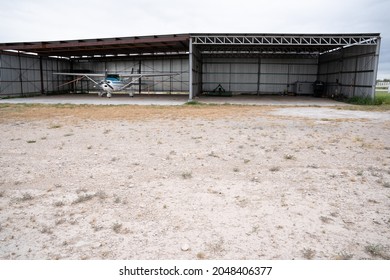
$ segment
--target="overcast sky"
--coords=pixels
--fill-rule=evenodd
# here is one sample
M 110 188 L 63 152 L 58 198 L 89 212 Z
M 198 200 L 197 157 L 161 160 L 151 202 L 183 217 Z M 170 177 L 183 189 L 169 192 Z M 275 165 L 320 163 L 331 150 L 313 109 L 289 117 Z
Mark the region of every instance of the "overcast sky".
M 0 2 L 0 42 L 40 41 L 116 37 L 125 37 L 139 35 L 155 35 L 179 33 L 360 33 L 381 33 L 382 40 L 378 78 L 390 78 L 390 0 L 384 0 L 220 0 L 103 0 L 66 0 L 62 1 L 48 0 L 9 0 Z

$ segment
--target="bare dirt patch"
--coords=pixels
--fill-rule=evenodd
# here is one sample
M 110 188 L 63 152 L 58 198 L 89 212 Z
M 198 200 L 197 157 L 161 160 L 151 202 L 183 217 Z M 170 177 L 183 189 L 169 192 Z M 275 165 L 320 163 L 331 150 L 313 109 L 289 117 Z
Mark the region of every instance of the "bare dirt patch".
M 310 118 L 299 115 L 273 114 L 280 109 L 276 107 L 233 106 L 156 107 L 128 106 L 31 106 L 7 105 L 0 108 L 1 145 L 0 158 L 0 259 L 372 259 L 389 258 L 390 233 L 390 126 L 387 118 L 342 119 L 317 116 Z

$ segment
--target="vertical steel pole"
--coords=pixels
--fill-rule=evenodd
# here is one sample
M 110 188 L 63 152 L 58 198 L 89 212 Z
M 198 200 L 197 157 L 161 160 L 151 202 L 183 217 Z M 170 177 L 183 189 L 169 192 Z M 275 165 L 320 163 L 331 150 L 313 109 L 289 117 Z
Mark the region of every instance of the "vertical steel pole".
M 141 93 L 141 89 L 142 85 L 141 78 L 139 78 L 138 83 L 138 89 L 140 95 Z M 138 74 L 141 74 L 141 69 L 142 63 L 140 59 L 139 62 Z
M 19 68 L 19 80 L 21 88 L 21 96 L 24 96 L 23 89 L 23 85 L 22 70 L 21 59 L 20 52 L 18 52 L 18 56 Z
M 379 35 L 377 38 L 377 42 L 375 55 L 374 62 L 374 71 L 372 81 L 371 99 L 374 99 L 375 97 L 375 92 L 377 75 L 378 71 L 379 59 L 380 50 L 381 38 Z
M 44 95 L 45 93 L 44 85 L 43 76 L 43 61 L 42 56 L 39 56 L 40 68 L 40 80 L 41 90 L 41 94 Z
M 192 38 L 190 38 L 189 41 L 189 101 L 192 101 L 194 96 L 194 87 L 193 82 L 194 84 L 194 79 L 193 74 L 194 76 L 193 69 L 193 53 Z
M 260 85 L 261 77 L 260 79 L 261 71 L 261 58 L 259 55 L 258 60 L 258 67 L 257 71 L 258 69 L 257 78 L 257 95 L 261 94 L 260 93 Z

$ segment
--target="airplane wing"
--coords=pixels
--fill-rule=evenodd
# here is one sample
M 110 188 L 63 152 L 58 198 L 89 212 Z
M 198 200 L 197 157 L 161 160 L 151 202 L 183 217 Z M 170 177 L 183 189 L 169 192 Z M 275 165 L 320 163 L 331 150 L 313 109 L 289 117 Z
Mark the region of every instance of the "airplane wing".
M 149 77 L 166 76 L 175 76 L 181 74 L 179 73 L 149 73 L 131 74 L 124 74 L 120 73 L 118 74 L 122 77 L 132 77 L 136 78 Z
M 133 74 L 119 73 L 115 73 L 122 77 L 136 77 L 134 78 L 141 77 L 145 77 L 164 76 L 172 76 L 179 75 L 179 73 L 147 73 Z M 62 72 L 52 73 L 55 75 L 75 76 L 81 76 L 100 77 L 104 77 L 107 75 L 104 73 L 70 73 Z
M 134 84 L 139 80 L 144 77 L 148 77 L 169 76 L 175 76 L 181 74 L 179 73 L 143 73 L 137 74 L 115 73 L 121 77 L 129 78 L 125 85 L 122 86 L 120 90 L 122 90 Z M 108 73 L 76 73 L 56 72 L 58 73 L 53 73 L 54 75 L 73 76 L 80 76 L 75 80 L 86 78 L 88 79 L 97 85 L 101 84 L 90 77 L 106 77 Z
M 57 75 L 74 76 L 83 76 L 100 77 L 105 77 L 105 74 L 101 73 L 102 74 L 98 73 L 70 73 L 60 72 L 58 73 L 53 73 L 53 75 Z
M 179 73 L 152 73 L 148 74 L 146 73 L 142 74 L 120 74 L 121 77 L 129 78 L 126 84 L 121 87 L 121 91 L 122 90 L 138 82 L 141 78 L 145 77 L 149 77 L 168 76 L 175 76 L 181 74 Z
M 92 77 L 105 77 L 105 74 L 95 73 L 72 73 L 60 72 L 56 72 L 58 73 L 53 73 L 53 75 L 71 76 L 78 76 L 81 78 L 78 78 L 72 81 L 71 82 L 85 78 L 86 78 L 93 82 L 94 84 L 99 85 L 99 82 L 98 82 L 91 78 Z

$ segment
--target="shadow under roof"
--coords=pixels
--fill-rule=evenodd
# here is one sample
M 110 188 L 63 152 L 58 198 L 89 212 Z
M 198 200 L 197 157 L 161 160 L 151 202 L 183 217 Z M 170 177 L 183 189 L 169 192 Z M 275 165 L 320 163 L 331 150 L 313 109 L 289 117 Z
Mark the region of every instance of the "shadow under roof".
M 42 56 L 78 57 L 99 55 L 100 56 L 126 54 L 124 55 L 155 53 L 174 53 L 187 52 L 189 48 L 189 34 L 176 34 L 172 35 L 139 36 L 131 37 L 123 37 L 96 39 L 65 40 L 57 41 L 28 42 L 10 43 L 0 43 L 0 50 L 5 50 L 20 51 L 30 53 L 35 53 Z
M 11 43 L 0 43 L 0 50 L 5 50 L 18 51 L 28 53 L 35 53 L 41 56 L 53 56 L 75 58 L 102 56 L 133 55 L 189 53 L 190 39 L 198 50 L 204 54 L 229 54 L 250 53 L 255 55 L 264 54 L 276 54 L 280 53 L 299 54 L 314 54 L 316 55 L 339 48 L 357 45 L 374 45 L 378 44 L 380 37 L 380 33 L 358 34 L 233 34 L 195 33 L 193 34 L 180 34 L 145 36 L 123 37 L 96 39 L 64 40 L 58 41 L 27 42 Z

